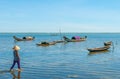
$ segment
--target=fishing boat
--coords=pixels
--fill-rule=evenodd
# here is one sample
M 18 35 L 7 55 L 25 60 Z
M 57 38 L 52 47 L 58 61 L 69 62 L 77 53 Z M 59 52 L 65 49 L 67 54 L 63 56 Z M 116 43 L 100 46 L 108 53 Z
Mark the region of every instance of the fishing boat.
M 108 41 L 110 42 L 104 42 L 104 46 L 107 46 L 112 45 L 112 41 Z
M 98 52 L 107 50 L 111 47 L 109 46 L 105 46 L 103 47 L 96 48 L 92 48 L 86 49 L 90 52 Z
M 38 46 L 44 46 L 55 45 L 57 43 L 55 42 L 42 42 L 35 44 Z
M 35 39 L 35 37 L 28 36 L 28 37 L 19 38 L 15 36 L 12 37 L 17 41 L 30 41 Z
M 81 38 L 78 40 L 71 39 L 71 42 L 78 42 L 85 41 L 87 39 L 85 38 Z
M 89 52 L 88 55 L 93 55 L 97 54 L 108 53 L 110 51 L 108 50 L 103 50 L 105 51 L 93 52 Z
M 62 40 L 58 40 L 53 42 L 60 43 L 64 43 L 66 41 Z
M 70 39 L 65 36 L 62 38 L 67 42 L 81 42 L 86 40 L 88 38 L 86 36 L 82 38 L 76 39 Z

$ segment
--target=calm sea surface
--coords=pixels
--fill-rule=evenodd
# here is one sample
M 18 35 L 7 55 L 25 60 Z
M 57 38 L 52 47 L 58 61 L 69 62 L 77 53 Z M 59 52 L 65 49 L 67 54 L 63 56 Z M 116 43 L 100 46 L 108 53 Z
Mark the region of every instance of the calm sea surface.
M 0 79 L 13 79 L 13 77 L 20 75 L 21 78 L 19 79 L 120 79 L 120 34 L 118 33 L 113 33 L 115 34 L 109 33 L 76 33 L 62 34 L 57 36 L 53 36 L 50 34 L 44 33 L 46 34 L 40 33 L 1 33 L 0 36 Z M 51 41 L 60 40 L 63 35 L 65 35 L 70 38 L 75 35 L 83 37 L 83 36 L 87 36 L 88 37 L 86 41 L 82 42 L 78 42 L 62 43 L 58 43 L 55 45 L 46 47 L 36 46 L 36 43 L 43 41 Z M 12 64 L 13 58 L 13 52 L 12 48 L 14 45 L 18 45 L 22 48 L 21 49 L 19 52 L 21 60 L 21 66 L 23 71 L 20 73 L 19 73 L 16 71 L 12 73 L 8 72 L 8 71 Z M 85 49 L 90 48 L 99 47 L 103 46 L 103 43 L 107 41 L 113 41 L 113 46 L 108 50 L 110 51 L 95 53 L 90 53 Z M 35 36 L 36 39 L 33 41 L 15 42 L 13 38 L 14 34 L 15 35 L 21 38 L 24 36 Z M 17 69 L 17 65 L 16 64 L 15 69 Z

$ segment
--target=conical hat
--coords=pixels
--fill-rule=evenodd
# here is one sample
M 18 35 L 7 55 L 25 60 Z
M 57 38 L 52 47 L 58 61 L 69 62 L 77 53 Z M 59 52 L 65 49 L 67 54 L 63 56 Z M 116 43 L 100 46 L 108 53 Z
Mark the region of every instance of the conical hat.
M 16 45 L 12 48 L 15 50 L 20 50 L 20 47 Z

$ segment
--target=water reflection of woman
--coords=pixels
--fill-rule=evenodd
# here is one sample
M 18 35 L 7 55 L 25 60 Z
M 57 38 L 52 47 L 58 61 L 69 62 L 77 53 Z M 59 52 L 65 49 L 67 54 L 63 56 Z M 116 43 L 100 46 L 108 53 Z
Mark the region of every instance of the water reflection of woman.
M 13 77 L 12 79 L 17 79 L 15 78 L 20 79 L 20 73 L 22 72 L 18 71 L 18 75 L 17 73 L 16 75 L 14 71 L 12 72 L 11 73 Z

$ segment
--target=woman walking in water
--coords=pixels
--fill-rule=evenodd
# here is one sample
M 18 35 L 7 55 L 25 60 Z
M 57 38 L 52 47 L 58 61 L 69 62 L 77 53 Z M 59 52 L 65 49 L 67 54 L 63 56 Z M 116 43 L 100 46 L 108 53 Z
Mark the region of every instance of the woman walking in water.
M 18 50 L 20 50 L 20 47 L 16 45 L 13 47 L 14 52 L 13 50 L 13 54 L 14 58 L 13 63 L 10 69 L 10 72 L 14 67 L 17 62 L 18 67 L 18 71 L 21 71 L 20 64 L 20 59 L 19 55 Z

